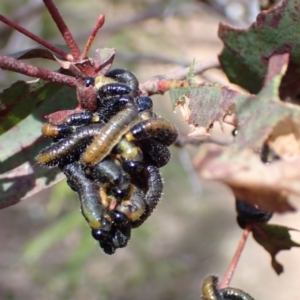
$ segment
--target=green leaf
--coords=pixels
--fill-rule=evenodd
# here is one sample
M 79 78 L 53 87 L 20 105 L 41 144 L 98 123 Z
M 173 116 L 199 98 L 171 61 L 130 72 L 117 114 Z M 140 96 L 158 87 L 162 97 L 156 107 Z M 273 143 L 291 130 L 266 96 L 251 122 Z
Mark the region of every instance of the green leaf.
M 283 250 L 289 250 L 293 247 L 300 247 L 300 244 L 292 241 L 290 236 L 289 231 L 296 231 L 293 229 L 282 226 L 267 224 L 263 225 L 257 226 L 257 225 L 253 227 L 252 231 L 254 239 L 262 246 L 264 247 L 266 251 L 270 253 L 271 257 L 271 263 L 273 268 L 278 275 L 283 272 L 283 266 L 277 261 L 275 257 L 276 257 L 277 253 Z
M 18 124 L 28 116 L 41 105 L 44 101 L 48 99 L 57 93 L 62 87 L 62 85 L 56 84 L 39 79 L 28 82 L 22 81 L 18 81 L 13 84 L 8 88 L 3 91 L 0 95 L 0 135 L 4 133 L 10 129 Z
M 30 115 L 21 122 L 0 137 L 0 146 L 1 150 L 0 159 L 0 208 L 15 204 L 54 184 L 61 180 L 63 177 L 57 168 L 46 168 L 39 165 L 36 158 L 40 150 L 49 144 L 51 140 L 41 137 L 40 129 L 45 115 L 51 112 L 61 109 L 66 109 L 76 107 L 76 95 L 74 89 L 67 87 L 60 87 L 60 91 L 56 93 L 53 97 L 49 98 Z
M 221 24 L 219 28 L 219 36 L 224 44 L 224 48 L 219 57 L 222 66 L 230 81 L 239 85 L 245 88 L 252 93 L 257 93 L 262 87 L 267 71 L 269 58 L 274 54 L 291 53 L 291 59 L 288 71 L 282 82 L 281 89 L 281 94 L 283 98 L 298 94 L 300 90 L 299 82 L 300 54 L 300 42 L 299 38 L 300 26 L 300 13 L 299 15 L 300 3 L 296 0 L 291 0 L 287 1 L 283 1 L 281 5 L 272 10 L 266 11 L 262 11 L 258 16 L 256 22 L 251 25 L 248 29 L 238 29 L 227 25 Z
M 35 48 L 28 49 L 21 51 L 8 55 L 6 56 L 12 57 L 16 59 L 23 59 L 42 58 L 51 60 L 55 60 L 55 56 L 57 56 L 57 54 L 54 55 L 50 50 L 43 48 L 39 47 L 35 47 Z M 68 48 L 60 46 L 62 47 L 59 47 L 63 49 L 63 50 L 68 49 Z
M 237 153 L 246 148 L 259 149 L 274 130 L 277 124 L 287 119 L 297 127 L 300 126 L 300 110 L 298 106 L 288 105 L 280 100 L 278 91 L 282 78 L 286 72 L 289 56 L 286 54 L 273 56 L 269 61 L 269 67 L 265 85 L 257 95 L 242 99 L 236 102 L 236 117 L 239 133 L 236 138 L 235 143 L 232 148 L 232 152 Z

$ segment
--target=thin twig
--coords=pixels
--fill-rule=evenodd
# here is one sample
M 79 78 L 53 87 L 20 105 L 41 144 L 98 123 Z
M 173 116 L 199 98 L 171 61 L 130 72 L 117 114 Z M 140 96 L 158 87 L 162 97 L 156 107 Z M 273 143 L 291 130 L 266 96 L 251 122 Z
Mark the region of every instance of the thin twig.
M 219 60 L 216 58 L 212 58 L 214 59 L 211 59 L 195 63 L 194 68 L 194 74 L 200 74 L 207 70 L 214 68 L 219 68 L 220 66 Z M 174 72 L 159 76 L 156 76 L 161 79 L 168 80 L 182 80 L 186 78 L 190 70 L 190 67 L 186 67 L 178 70 Z
M 10 20 L 4 16 L 0 14 L 0 21 L 6 24 L 12 28 L 18 31 L 24 35 L 28 37 L 36 42 L 41 45 L 61 56 L 67 60 L 69 60 L 73 57 L 68 53 L 66 52 L 52 44 L 41 38 L 32 33 L 23 27 L 14 22 Z
M 163 94 L 171 88 L 187 86 L 189 83 L 185 80 L 190 70 L 189 66 L 170 73 L 162 75 L 155 76 L 151 78 L 145 82 L 139 85 L 139 87 L 143 95 Z M 194 74 L 200 74 L 205 71 L 212 68 L 216 68 L 220 66 L 217 58 L 204 61 L 194 64 Z
M 193 137 L 191 137 L 180 134 L 174 144 L 174 146 L 179 147 L 183 147 L 186 145 L 199 146 L 204 143 L 211 143 L 223 146 L 225 146 L 229 145 L 232 141 L 228 141 L 222 140 L 217 139 L 210 136 L 198 137 L 199 138 Z
M 44 3 L 53 19 L 55 23 L 62 35 L 66 43 L 69 48 L 71 53 L 73 56 L 75 61 L 79 61 L 81 54 L 81 52 L 79 48 L 70 31 L 64 21 L 58 10 L 54 4 L 52 0 L 43 0 Z
M 105 20 L 105 16 L 104 15 L 100 15 L 97 19 L 96 24 L 90 36 L 89 37 L 85 47 L 82 54 L 82 59 L 88 58 L 87 57 L 87 53 L 88 53 L 93 42 L 99 30 L 104 24 Z
M 56 83 L 61 83 L 59 84 L 65 85 L 76 88 L 77 84 L 77 80 L 73 77 L 62 74 L 44 69 L 38 68 L 28 64 L 24 63 L 21 62 L 13 58 L 4 56 L 0 56 L 0 68 L 6 70 L 14 71 L 18 73 L 26 75 L 32 77 L 40 78 L 46 80 Z
M 219 287 L 220 289 L 227 288 L 230 284 L 230 282 L 233 276 L 235 271 L 241 255 L 245 245 L 250 232 L 251 232 L 251 227 L 247 227 L 244 231 L 241 239 L 235 254 L 227 271 L 222 281 L 220 282 Z

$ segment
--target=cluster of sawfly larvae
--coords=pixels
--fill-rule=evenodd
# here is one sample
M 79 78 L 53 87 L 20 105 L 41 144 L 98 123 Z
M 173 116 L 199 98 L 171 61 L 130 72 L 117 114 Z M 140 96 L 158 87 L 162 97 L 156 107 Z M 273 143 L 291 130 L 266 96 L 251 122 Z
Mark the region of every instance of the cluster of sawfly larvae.
M 153 104 L 151 98 L 140 95 L 138 79 L 130 72 L 122 69 L 116 69 L 109 72 L 104 76 L 90 77 L 85 78 L 86 86 L 94 86 L 97 93 L 97 109 L 94 113 L 87 111 L 71 114 L 58 124 L 47 123 L 42 126 L 42 134 L 53 139 L 52 144 L 40 152 L 38 159 L 41 164 L 47 166 L 58 166 L 65 175 L 69 186 L 78 194 L 82 213 L 91 228 L 93 237 L 98 241 L 101 248 L 108 254 L 113 254 L 117 248 L 125 247 L 130 239 L 131 229 L 140 226 L 149 216 L 161 198 L 163 185 L 159 169 L 168 163 L 170 156 L 169 147 L 177 138 L 177 131 L 175 126 L 166 120 L 157 116 L 152 110 Z

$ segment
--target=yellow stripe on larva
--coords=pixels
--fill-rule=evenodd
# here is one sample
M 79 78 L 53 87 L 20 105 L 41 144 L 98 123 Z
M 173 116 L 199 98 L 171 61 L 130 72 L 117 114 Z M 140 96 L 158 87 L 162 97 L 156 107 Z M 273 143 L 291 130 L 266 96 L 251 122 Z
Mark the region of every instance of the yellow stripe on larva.
M 110 119 L 110 120 L 101 130 L 98 136 L 96 136 L 93 142 L 88 146 L 86 150 L 82 156 L 81 161 L 84 165 L 93 166 L 102 161 L 112 150 L 114 146 L 118 144 L 122 137 L 129 129 L 131 124 L 134 123 L 138 116 L 137 111 L 135 107 L 132 103 L 127 103 L 122 111 Z

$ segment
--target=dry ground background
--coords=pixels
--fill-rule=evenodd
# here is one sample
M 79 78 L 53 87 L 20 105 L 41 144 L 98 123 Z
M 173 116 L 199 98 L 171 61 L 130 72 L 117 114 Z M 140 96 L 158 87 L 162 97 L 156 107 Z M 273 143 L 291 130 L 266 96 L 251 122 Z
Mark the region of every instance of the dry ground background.
M 151 218 L 142 226 L 134 231 L 129 245 L 112 256 L 104 255 L 89 235 L 89 230 L 79 212 L 76 197 L 63 182 L 57 186 L 19 204 L 0 211 L 0 299 L 21 300 L 43 299 L 48 300 L 73 299 L 154 300 L 180 299 L 193 300 L 201 298 L 201 283 L 204 277 L 210 274 L 223 276 L 243 232 L 235 224 L 234 199 L 229 189 L 216 183 L 199 181 L 193 174 L 189 158 L 198 153 L 196 148 L 177 149 L 172 147 L 173 159 L 162 171 L 165 183 L 163 200 Z M 196 1 L 88 1 L 77 1 L 63 0 L 56 3 L 64 18 L 82 47 L 99 13 L 106 14 L 106 25 L 99 34 L 93 49 L 104 47 L 114 47 L 118 50 L 114 67 L 126 67 L 134 71 L 141 82 L 153 76 L 178 69 L 180 64 L 189 63 L 195 58 L 199 61 L 216 57 L 223 47 L 217 36 L 218 22 L 227 20 Z M 255 299 L 273 300 L 300 299 L 299 279 L 300 265 L 300 249 L 279 253 L 278 258 L 285 265 L 285 271 L 279 278 L 271 268 L 268 254 L 250 238 L 231 285 L 252 293 Z M 32 13 L 19 21 L 25 27 L 53 42 L 63 43 L 40 1 L 26 1 L 20 6 L 18 0 L 0 1 L 1 13 L 12 16 L 25 11 L 29 7 Z M 17 33 L 10 34 L 0 23 L 1 54 L 16 52 L 34 46 L 32 42 Z M 154 98 L 156 111 L 175 122 L 182 132 L 188 132 L 188 128 L 182 123 L 180 114 L 173 114 L 168 96 Z M 299 213 L 273 217 L 273 222 L 300 229 Z M 205 73 L 206 80 L 228 84 L 221 71 L 213 70 Z M 13 73 L 0 71 L 1 86 L 5 87 L 15 80 Z M 33 64 L 55 69 L 57 66 L 35 60 Z M 225 135 L 215 128 L 214 132 L 224 139 L 229 138 L 230 127 Z M 295 234 L 294 239 L 300 241 L 300 235 Z

